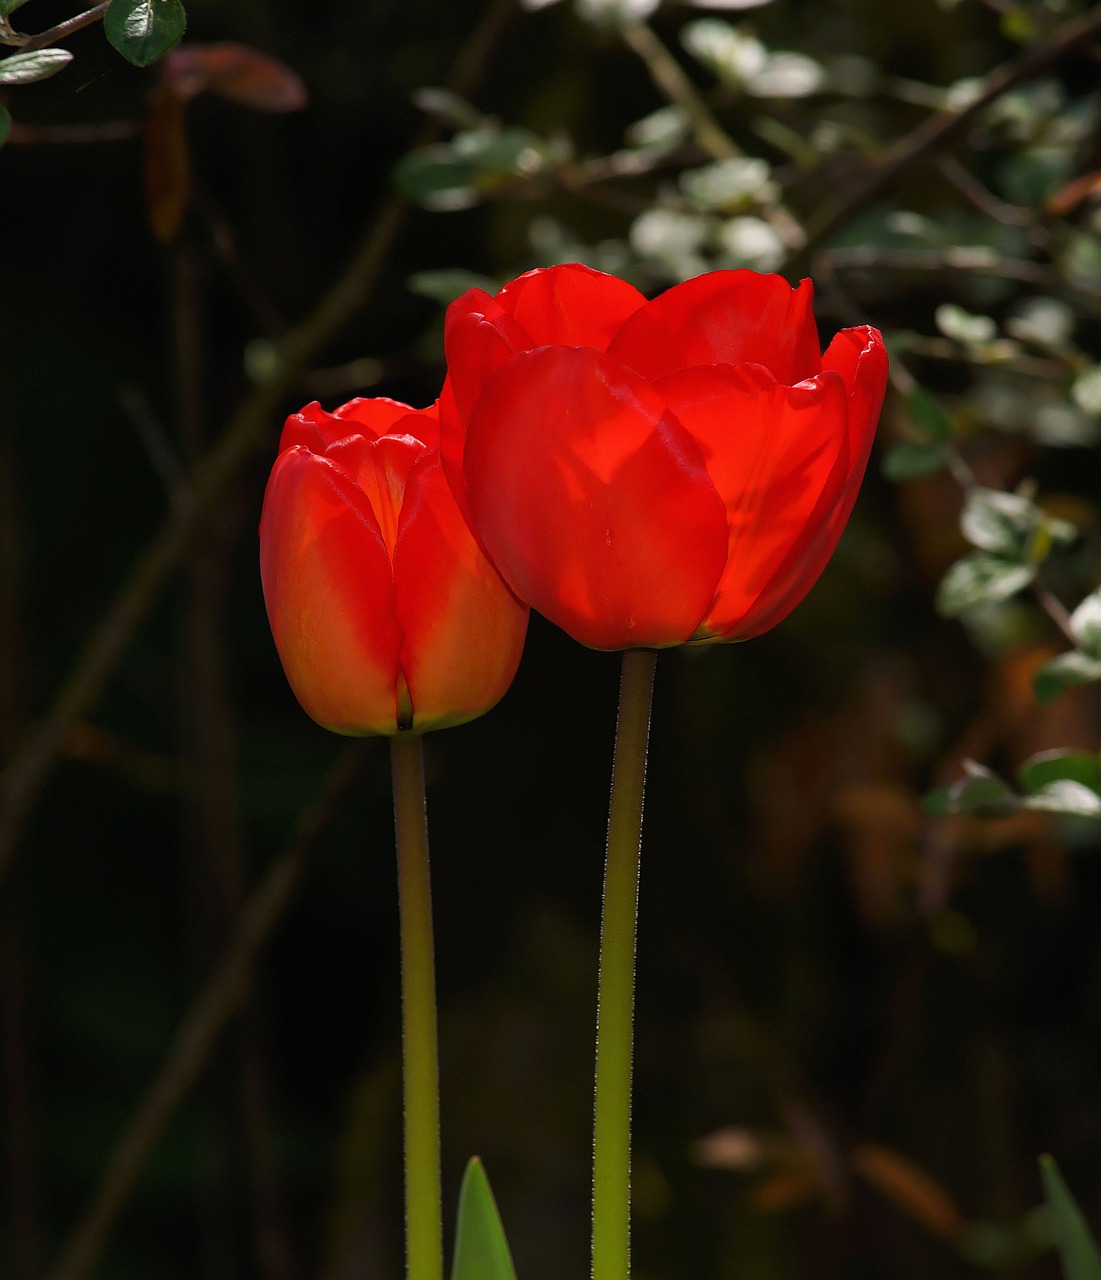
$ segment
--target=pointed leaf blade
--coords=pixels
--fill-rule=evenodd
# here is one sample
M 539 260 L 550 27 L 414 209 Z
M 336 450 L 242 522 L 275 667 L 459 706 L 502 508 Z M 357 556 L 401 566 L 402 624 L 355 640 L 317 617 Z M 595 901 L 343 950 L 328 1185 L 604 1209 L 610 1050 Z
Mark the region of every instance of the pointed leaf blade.
M 454 1264 L 450 1280 L 517 1280 L 500 1217 L 483 1166 L 478 1158 L 474 1156 L 467 1165 L 460 1192 Z
M 1059 1247 L 1066 1280 L 1101 1280 L 1101 1254 L 1078 1205 L 1071 1194 L 1053 1158 L 1049 1154 L 1040 1157 L 1040 1168 L 1046 1199 L 1055 1217 Z

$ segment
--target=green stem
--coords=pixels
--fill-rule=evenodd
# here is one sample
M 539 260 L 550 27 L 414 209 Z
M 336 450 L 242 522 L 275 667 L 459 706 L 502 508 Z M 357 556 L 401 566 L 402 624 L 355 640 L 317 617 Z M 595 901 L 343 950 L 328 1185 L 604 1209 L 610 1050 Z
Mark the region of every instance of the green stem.
M 594 1135 L 592 1280 L 628 1280 L 630 1273 L 630 1124 L 635 948 L 644 783 L 656 652 L 630 649 L 624 653 L 612 783 L 602 922 L 597 1029 Z
M 390 740 L 398 866 L 403 1036 L 403 1075 L 406 1218 L 406 1280 L 442 1280 L 443 1268 L 438 1067 L 434 954 L 422 739 L 418 734 L 399 734 Z

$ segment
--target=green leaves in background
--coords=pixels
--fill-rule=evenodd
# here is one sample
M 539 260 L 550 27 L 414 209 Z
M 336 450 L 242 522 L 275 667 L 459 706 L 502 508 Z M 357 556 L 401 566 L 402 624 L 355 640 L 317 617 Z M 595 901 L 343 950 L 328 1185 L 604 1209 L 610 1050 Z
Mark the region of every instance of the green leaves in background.
M 936 601 L 938 610 L 946 616 L 956 616 L 972 606 L 1004 600 L 1029 585 L 1054 546 L 1071 543 L 1078 534 L 1074 525 L 1050 516 L 1027 496 L 974 486 L 967 493 L 960 519 L 961 531 L 977 551 L 966 556 L 951 567 L 939 586 Z
M 47 79 L 59 71 L 73 59 L 72 53 L 59 48 L 46 48 L 27 52 L 13 54 L 0 62 L 0 85 L 24 84 Z
M 462 268 L 446 268 L 437 270 L 416 272 L 407 279 L 407 286 L 411 292 L 445 306 L 471 288 L 478 288 L 492 295 L 498 291 L 499 283 L 488 277 Z
M 502 188 L 534 177 L 565 159 L 556 147 L 524 129 L 502 126 L 491 120 L 483 120 L 477 127 L 459 132 L 448 142 L 418 148 L 402 158 L 395 168 L 394 179 L 399 189 L 423 207 L 436 211 L 454 211 L 474 206 L 485 196 Z
M 460 1190 L 454 1264 L 450 1280 L 516 1280 L 516 1275 L 500 1218 L 483 1166 L 475 1156 L 468 1163 Z
M 6 141 L 10 132 L 11 124 L 11 119 L 10 115 L 4 106 L 0 103 L 0 147 L 2 147 Z
M 114 0 L 104 17 L 104 29 L 110 43 L 122 56 L 135 65 L 144 67 L 159 59 L 179 41 L 186 27 L 186 15 L 180 0 Z
M 882 470 L 887 479 L 898 482 L 919 478 L 936 472 L 947 464 L 953 433 L 951 421 L 938 400 L 922 387 L 916 387 L 906 396 L 905 408 L 910 427 L 917 438 L 898 445 L 888 450 L 883 457 Z
M 1034 676 L 1033 687 L 1036 698 L 1042 703 L 1051 701 L 1070 686 L 1101 680 L 1101 589 L 1085 598 L 1070 617 L 1070 630 L 1079 648 L 1058 656 L 1043 665 Z
M 1005 781 L 986 767 L 968 759 L 963 761 L 964 777 L 927 795 L 923 801 L 924 808 L 936 818 L 966 813 L 981 817 L 1005 817 L 1021 809 L 1094 820 L 1101 819 L 1101 757 L 1091 753 L 1066 750 L 1054 750 L 1031 756 L 1020 768 L 1018 779 L 1024 794 L 1019 794 Z
M 1077 1204 L 1066 1185 L 1053 1158 L 1044 1154 L 1040 1159 L 1040 1170 L 1046 1199 L 1055 1219 L 1059 1248 L 1066 1280 L 1101 1280 L 1101 1256 L 1096 1242 Z

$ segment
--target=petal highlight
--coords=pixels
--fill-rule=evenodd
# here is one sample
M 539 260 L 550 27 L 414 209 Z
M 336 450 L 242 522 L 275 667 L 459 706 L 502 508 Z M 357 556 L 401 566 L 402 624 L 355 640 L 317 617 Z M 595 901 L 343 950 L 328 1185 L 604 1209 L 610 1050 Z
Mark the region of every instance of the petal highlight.
M 481 540 L 515 593 L 587 646 L 608 649 L 676 644 L 692 635 L 710 604 L 726 555 L 726 515 L 694 441 L 645 381 L 600 353 L 580 348 L 545 347 L 517 356 L 487 384 L 470 423 L 464 467 L 469 499 Z
M 818 374 L 822 366 L 819 341 L 812 309 L 813 286 L 805 279 L 794 290 L 782 277 L 743 270 L 713 272 L 685 281 L 654 298 L 627 320 L 609 348 L 609 354 L 647 378 L 654 379 L 683 368 L 713 364 L 755 363 L 764 366 L 782 383 L 793 384 Z

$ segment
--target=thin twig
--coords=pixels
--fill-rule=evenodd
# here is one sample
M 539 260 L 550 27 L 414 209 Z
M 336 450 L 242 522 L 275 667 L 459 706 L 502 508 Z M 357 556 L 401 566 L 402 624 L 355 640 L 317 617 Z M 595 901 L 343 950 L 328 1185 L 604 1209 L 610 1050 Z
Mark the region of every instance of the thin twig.
M 918 159 L 949 144 L 989 106 L 1015 86 L 1032 78 L 1071 49 L 1101 30 L 1101 7 L 1100 3 L 1060 27 L 1050 42 L 1011 65 L 1001 67 L 987 76 L 982 89 L 968 105 L 955 112 L 945 112 L 934 115 L 886 150 L 879 162 L 808 223 L 806 243 L 794 253 L 787 266 L 789 271 L 802 269 L 817 246 L 853 216 L 862 210 L 900 174 Z
M 45 125 L 28 125 L 13 120 L 7 140 L 9 145 L 83 145 L 130 140 L 141 135 L 141 126 L 135 121 L 120 120 L 83 124 Z
M 202 992 L 178 1030 L 161 1069 L 113 1151 L 105 1175 L 87 1211 L 48 1280 L 82 1280 L 94 1266 L 134 1184 L 180 1102 L 201 1073 L 221 1032 L 247 996 L 258 955 L 290 902 L 325 826 L 350 792 L 358 776 L 366 748 L 359 743 L 346 751 L 313 804 L 305 811 L 287 848 L 279 854 L 247 901 L 219 963 L 213 969 Z
M 825 251 L 815 259 L 817 265 L 827 258 L 836 269 L 861 269 L 946 272 L 972 272 L 1039 285 L 1049 282 L 1053 272 L 1038 263 L 1025 259 L 1008 259 L 987 247 L 966 245 L 933 250 L 885 249 L 863 246 Z
M 1075 649 L 1079 647 L 1079 641 L 1072 626 L 1070 613 L 1046 585 L 1038 579 L 1034 579 L 1031 585 L 1031 593 L 1060 632 Z
M 104 2 L 51 28 L 32 37 L 21 46 L 21 51 L 27 52 L 53 45 L 82 29 L 95 23 L 103 18 L 110 6 L 110 0 L 104 0 Z

